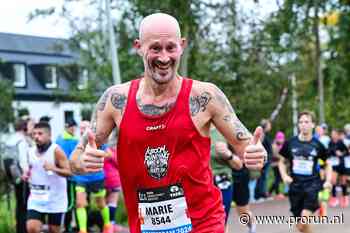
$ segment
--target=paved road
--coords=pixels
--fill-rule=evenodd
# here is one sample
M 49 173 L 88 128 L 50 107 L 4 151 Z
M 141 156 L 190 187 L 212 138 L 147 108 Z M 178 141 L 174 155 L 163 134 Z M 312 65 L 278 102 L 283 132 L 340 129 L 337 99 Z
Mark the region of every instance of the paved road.
M 350 233 L 350 207 L 345 209 L 337 207 L 338 208 L 328 208 L 328 216 L 342 216 L 344 223 L 331 225 L 332 224 L 324 224 L 314 225 L 313 228 L 315 233 Z M 254 214 L 258 216 L 290 216 L 289 205 L 288 201 L 266 201 L 266 202 L 254 204 L 251 205 Z M 257 226 L 257 233 L 282 233 L 297 232 L 296 227 L 289 229 L 288 224 L 261 224 Z M 244 233 L 248 232 L 246 227 L 242 225 L 238 222 L 238 216 L 235 209 L 231 209 L 231 212 L 229 222 L 229 233 Z

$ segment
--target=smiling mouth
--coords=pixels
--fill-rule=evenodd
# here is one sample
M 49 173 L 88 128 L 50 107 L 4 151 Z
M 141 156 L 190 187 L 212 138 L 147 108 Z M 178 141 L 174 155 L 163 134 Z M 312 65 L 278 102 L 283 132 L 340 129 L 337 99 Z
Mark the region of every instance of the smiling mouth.
M 165 65 L 155 64 L 155 67 L 160 70 L 164 70 L 164 71 L 169 69 L 170 68 L 170 64 Z
M 158 61 L 157 63 L 157 60 L 154 64 L 154 67 L 160 70 L 168 70 L 171 66 L 172 62 L 163 63 Z

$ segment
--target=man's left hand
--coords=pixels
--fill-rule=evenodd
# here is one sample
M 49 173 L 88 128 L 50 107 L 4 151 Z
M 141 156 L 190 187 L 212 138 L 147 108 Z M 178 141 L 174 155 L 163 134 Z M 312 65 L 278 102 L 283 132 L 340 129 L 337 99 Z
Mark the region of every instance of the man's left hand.
M 46 161 L 45 161 L 43 166 L 46 171 L 54 171 L 55 167 L 55 165 L 50 163 Z
M 243 154 L 244 162 L 245 166 L 249 169 L 254 170 L 258 170 L 262 169 L 267 159 L 267 153 L 261 142 L 261 141 L 263 137 L 263 130 L 260 126 L 256 128 L 253 136 L 247 147 L 245 149 L 244 156 Z

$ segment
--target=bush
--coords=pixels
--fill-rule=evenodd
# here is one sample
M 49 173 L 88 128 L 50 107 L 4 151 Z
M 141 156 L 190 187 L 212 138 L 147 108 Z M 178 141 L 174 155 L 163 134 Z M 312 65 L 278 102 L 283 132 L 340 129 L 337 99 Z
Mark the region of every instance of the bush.
M 15 202 L 14 197 L 12 192 L 11 191 L 9 198 L 9 200 L 7 195 L 0 196 L 0 220 L 1 218 L 0 225 L 0 232 L 3 233 L 11 233 L 15 232 Z

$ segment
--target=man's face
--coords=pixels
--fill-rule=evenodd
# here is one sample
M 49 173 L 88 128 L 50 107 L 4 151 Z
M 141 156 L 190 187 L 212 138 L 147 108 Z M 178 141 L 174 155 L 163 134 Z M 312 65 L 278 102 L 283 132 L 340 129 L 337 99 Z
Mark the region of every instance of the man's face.
M 163 34 L 154 34 L 149 37 L 142 43 L 141 48 L 145 70 L 145 74 L 157 83 L 159 84 L 163 84 L 167 83 L 172 80 L 176 76 L 181 56 L 183 50 L 181 40 L 176 35 L 172 35 L 172 33 L 165 33 Z
M 49 131 L 47 129 L 43 128 L 34 128 L 33 132 L 33 136 L 34 140 L 37 145 L 43 145 L 48 143 L 51 139 L 51 135 Z
M 300 133 L 305 135 L 312 134 L 312 131 L 314 127 L 314 124 L 312 120 L 311 116 L 307 115 L 302 115 L 299 119 L 299 120 L 298 124 Z
M 67 128 L 67 132 L 72 135 L 76 134 L 75 133 L 75 131 L 76 127 L 74 126 L 69 127 Z
M 339 140 L 339 136 L 340 136 L 338 131 L 334 130 L 332 130 L 331 135 L 332 140 L 334 141 L 338 141 Z

